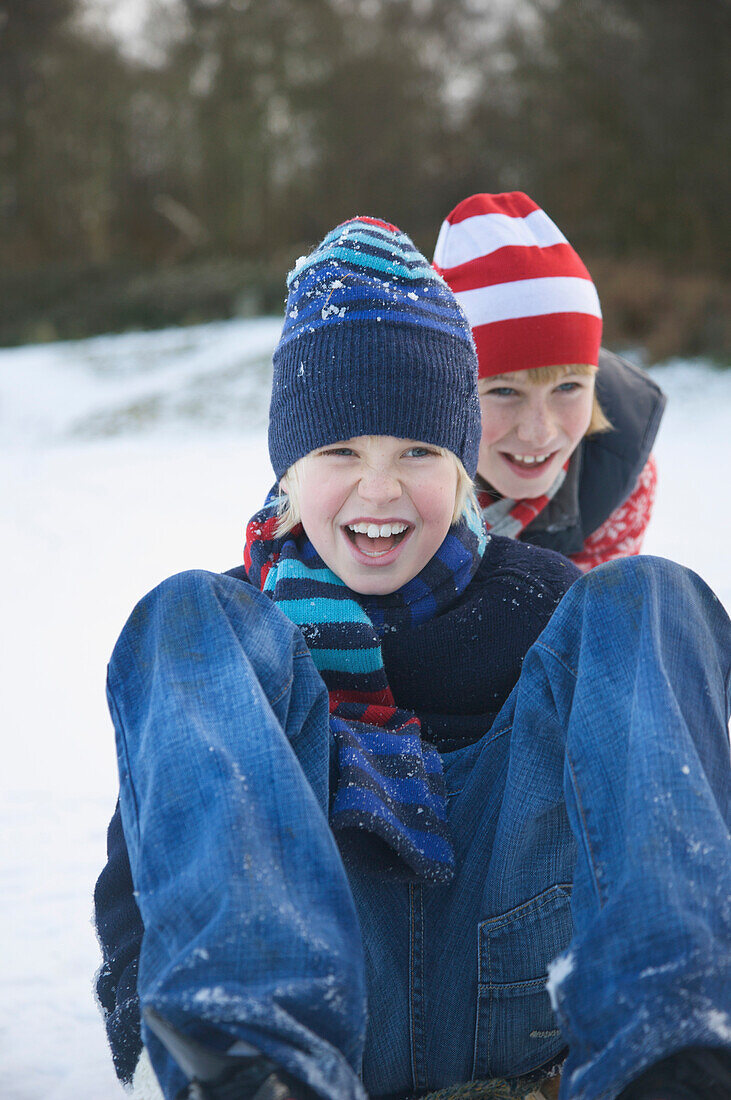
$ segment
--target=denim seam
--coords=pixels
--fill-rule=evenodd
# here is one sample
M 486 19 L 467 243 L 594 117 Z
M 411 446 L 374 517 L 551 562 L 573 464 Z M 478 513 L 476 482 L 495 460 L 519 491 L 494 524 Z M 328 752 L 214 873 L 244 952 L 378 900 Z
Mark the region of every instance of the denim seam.
M 552 900 L 556 889 L 560 889 L 569 894 L 571 887 L 571 883 L 556 883 L 542 891 L 546 896 L 543 897 L 539 894 L 516 907 L 507 911 L 495 917 L 489 918 L 480 922 L 478 928 L 482 929 L 489 925 L 495 925 L 509 915 L 512 921 L 513 917 L 521 914 L 523 910 L 533 905 L 537 911 Z M 550 897 L 546 895 L 553 895 Z
M 540 977 L 533 979 L 509 982 L 490 982 L 485 987 L 489 993 L 499 994 L 509 992 L 513 992 L 517 995 L 526 995 L 532 992 L 537 992 L 545 988 L 546 976 L 545 974 Z M 488 952 L 491 960 L 491 952 L 488 946 Z
M 499 730 L 493 734 L 491 729 L 481 741 L 481 749 L 485 748 L 500 737 L 511 731 L 513 727 L 511 722 L 511 724 Z M 464 783 L 460 788 L 453 790 L 447 790 L 446 795 L 447 799 L 453 798 L 462 793 L 464 789 Z M 465 784 L 470 777 L 467 776 L 465 779 Z
M 480 997 L 482 962 L 480 927 L 478 923 L 476 930 L 477 968 L 476 1013 L 475 1018 L 475 1028 L 473 1050 L 472 1079 L 476 1078 L 478 1066 L 478 1042 L 480 1031 Z
M 602 896 L 598 875 L 598 863 L 593 853 L 586 815 L 581 799 L 575 767 L 571 759 L 567 745 L 565 751 L 566 764 L 570 773 L 572 787 L 582 825 L 582 836 L 586 849 L 594 886 L 600 908 L 604 908 L 605 902 Z M 551 655 L 574 679 L 578 679 L 578 671 L 569 665 L 561 655 L 541 641 L 535 643 L 535 645 Z
M 270 706 L 273 707 L 287 692 L 290 689 L 294 679 L 292 674 L 280 691 L 272 698 L 269 701 Z
M 493 988 L 492 977 L 492 956 L 491 943 L 488 936 L 487 943 L 488 973 L 488 992 L 487 1051 L 486 1070 L 491 1073 L 492 1057 L 492 1050 L 491 1043 L 494 1003 L 494 999 L 492 993 Z
M 543 642 L 537 640 L 535 646 L 551 654 L 562 666 L 566 670 L 576 679 L 578 678 L 578 671 L 566 662 L 565 658 Z
M 410 883 L 409 888 L 410 910 L 410 962 L 409 985 L 410 1029 L 412 1072 L 412 1085 L 415 1090 L 423 1090 L 427 1088 L 424 1048 L 425 1015 L 423 966 L 424 962 L 424 924 L 423 889 L 420 884 Z M 419 909 L 417 915 L 416 900 L 418 895 Z
M 115 698 L 111 684 L 108 683 L 108 695 L 110 704 L 117 719 L 121 745 L 125 760 L 127 773 L 127 781 L 135 811 L 135 823 L 138 845 L 141 845 L 140 818 L 139 806 L 136 789 L 133 781 L 128 749 L 126 733 L 118 705 Z
M 424 893 L 423 886 L 418 887 L 420 918 L 420 949 L 418 961 L 419 971 L 419 993 L 421 1004 L 421 1066 L 423 1079 L 421 1083 L 422 1087 L 428 1090 L 428 1076 L 426 1067 L 425 1046 L 426 1019 L 425 980 L 424 968 L 425 962 L 425 929 L 424 906 Z
M 418 1089 L 416 1069 L 415 1033 L 413 986 L 412 978 L 414 966 L 414 939 L 415 935 L 414 924 L 414 909 L 413 900 L 414 888 L 413 884 L 409 884 L 409 1000 L 409 1020 L 411 1063 L 412 1087 Z
M 605 903 L 600 886 L 598 872 L 598 863 L 593 852 L 588 824 L 580 793 L 576 772 L 567 746 L 565 752 L 566 764 L 571 776 L 571 783 L 578 811 L 582 825 L 582 836 L 586 849 L 594 887 L 600 908 L 604 907 Z

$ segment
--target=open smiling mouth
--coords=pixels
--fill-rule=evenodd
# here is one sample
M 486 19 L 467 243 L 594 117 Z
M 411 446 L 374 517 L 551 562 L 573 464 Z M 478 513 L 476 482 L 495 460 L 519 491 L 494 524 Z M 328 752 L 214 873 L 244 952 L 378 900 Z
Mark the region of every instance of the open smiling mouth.
M 520 470 L 529 471 L 536 471 L 543 467 L 554 457 L 557 452 L 552 452 L 546 455 L 540 456 L 517 454 L 506 452 L 501 452 L 503 458 L 513 466 Z
M 362 554 L 373 558 L 385 556 L 403 541 L 412 528 L 406 523 L 398 521 L 389 523 L 379 524 L 362 522 L 344 525 L 344 529 L 349 540 Z

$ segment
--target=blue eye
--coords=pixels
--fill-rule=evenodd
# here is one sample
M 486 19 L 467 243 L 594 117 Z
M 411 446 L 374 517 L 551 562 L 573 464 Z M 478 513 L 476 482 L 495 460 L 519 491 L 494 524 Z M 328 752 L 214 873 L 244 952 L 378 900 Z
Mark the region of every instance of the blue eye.
M 437 453 L 426 447 L 412 447 L 406 452 L 407 456 L 418 458 L 421 457 L 425 457 Z
M 502 387 L 496 387 L 487 391 L 483 396 L 510 397 L 517 395 L 517 391 L 511 387 L 504 386 Z
M 561 384 L 557 387 L 557 391 L 560 392 L 569 393 L 581 388 L 580 383 L 571 381 L 573 382 L 566 382 Z

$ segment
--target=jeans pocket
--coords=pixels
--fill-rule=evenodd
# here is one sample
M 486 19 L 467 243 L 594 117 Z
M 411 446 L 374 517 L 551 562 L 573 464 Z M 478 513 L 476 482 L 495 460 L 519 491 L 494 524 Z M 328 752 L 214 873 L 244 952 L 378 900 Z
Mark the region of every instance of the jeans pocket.
M 545 987 L 548 964 L 569 945 L 573 930 L 570 903 L 571 885 L 554 885 L 527 902 L 501 915 L 482 922 L 478 927 L 478 998 L 473 1077 L 515 1077 L 535 1069 L 558 1053 L 564 1045 Z

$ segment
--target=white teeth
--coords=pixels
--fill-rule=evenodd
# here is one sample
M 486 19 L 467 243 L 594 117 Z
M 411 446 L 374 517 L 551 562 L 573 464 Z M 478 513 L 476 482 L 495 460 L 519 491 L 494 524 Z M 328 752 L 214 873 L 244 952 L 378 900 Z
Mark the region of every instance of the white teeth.
M 388 524 L 378 525 L 374 523 L 361 523 L 349 524 L 348 528 L 355 533 L 365 534 L 370 538 L 389 537 L 396 534 L 402 534 L 407 528 L 407 524 L 398 522 Z
M 541 464 L 547 461 L 550 457 L 550 455 L 540 456 L 513 454 L 511 458 L 526 465 Z

